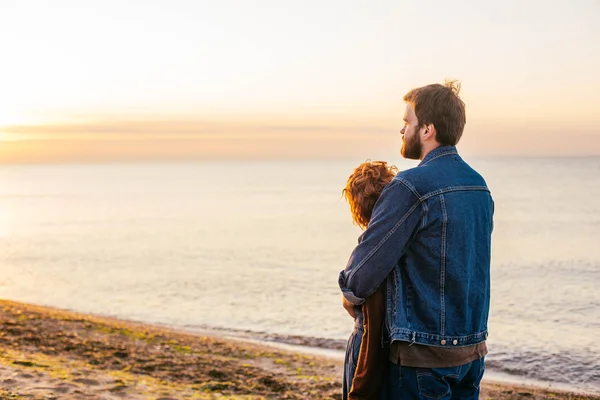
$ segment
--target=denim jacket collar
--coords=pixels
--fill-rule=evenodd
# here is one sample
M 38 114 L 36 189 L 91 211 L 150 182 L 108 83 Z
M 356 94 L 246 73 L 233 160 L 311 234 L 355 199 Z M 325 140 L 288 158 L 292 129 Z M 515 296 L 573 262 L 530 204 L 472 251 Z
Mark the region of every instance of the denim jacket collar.
M 455 146 L 440 146 L 429 152 L 425 157 L 419 164 L 419 166 L 422 166 L 439 157 L 451 154 L 458 154 L 457 150 Z

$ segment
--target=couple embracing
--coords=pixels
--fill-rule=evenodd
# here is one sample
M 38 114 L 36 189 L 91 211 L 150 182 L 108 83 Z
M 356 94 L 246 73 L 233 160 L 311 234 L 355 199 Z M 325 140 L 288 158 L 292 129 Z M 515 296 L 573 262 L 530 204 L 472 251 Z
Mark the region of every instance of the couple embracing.
M 494 203 L 485 180 L 460 157 L 455 147 L 462 135 L 466 121 L 465 106 L 459 95 L 459 87 L 454 81 L 414 89 L 405 95 L 406 108 L 403 120 L 401 153 L 404 158 L 422 160 L 417 167 L 401 172 L 383 162 L 367 162 L 360 165 L 349 178 L 344 193 L 350 204 L 354 221 L 365 230 L 339 278 L 344 307 L 355 319 L 355 328 L 348 343 L 344 371 L 344 399 L 477 399 L 485 365 L 487 327 L 490 299 L 490 266 Z

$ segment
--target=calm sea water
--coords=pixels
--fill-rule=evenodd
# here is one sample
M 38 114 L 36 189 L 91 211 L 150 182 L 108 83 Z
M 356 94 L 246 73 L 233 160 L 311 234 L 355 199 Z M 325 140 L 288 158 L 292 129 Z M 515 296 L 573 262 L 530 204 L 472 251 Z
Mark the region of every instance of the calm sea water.
M 341 308 L 337 279 L 361 231 L 351 223 L 348 207 L 339 195 L 356 162 L 226 162 L 220 163 L 132 165 L 0 166 L 0 297 L 5 298 L 187 328 L 206 327 L 346 340 L 353 323 Z M 467 160 L 485 176 L 496 200 L 495 232 L 493 237 L 492 294 L 488 364 L 491 370 L 539 380 L 568 384 L 590 391 L 600 392 L 600 163 L 600 158 L 572 159 L 521 159 Z M 400 169 L 416 165 L 401 160 Z

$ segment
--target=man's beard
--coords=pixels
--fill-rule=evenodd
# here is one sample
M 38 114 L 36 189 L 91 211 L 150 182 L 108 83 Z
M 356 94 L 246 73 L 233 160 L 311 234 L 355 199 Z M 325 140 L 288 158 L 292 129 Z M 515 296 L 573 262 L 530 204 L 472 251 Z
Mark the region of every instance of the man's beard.
M 422 145 L 418 131 L 416 131 L 411 137 L 410 139 L 407 139 L 407 136 L 404 136 L 404 140 L 401 149 L 401 154 L 404 158 L 417 160 L 420 159 L 422 151 Z

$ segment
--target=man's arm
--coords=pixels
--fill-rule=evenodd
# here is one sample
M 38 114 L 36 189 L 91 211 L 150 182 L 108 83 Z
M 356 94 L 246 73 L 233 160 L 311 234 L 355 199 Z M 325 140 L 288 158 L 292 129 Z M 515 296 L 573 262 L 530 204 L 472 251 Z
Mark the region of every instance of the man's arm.
M 403 255 L 422 218 L 422 208 L 419 198 L 403 181 L 396 179 L 386 186 L 386 187 L 375 205 L 369 226 L 359 239 L 359 243 L 352 253 L 345 269 L 340 273 L 339 284 L 346 299 L 350 302 L 358 305 L 363 303 L 365 298 L 374 293 Z

